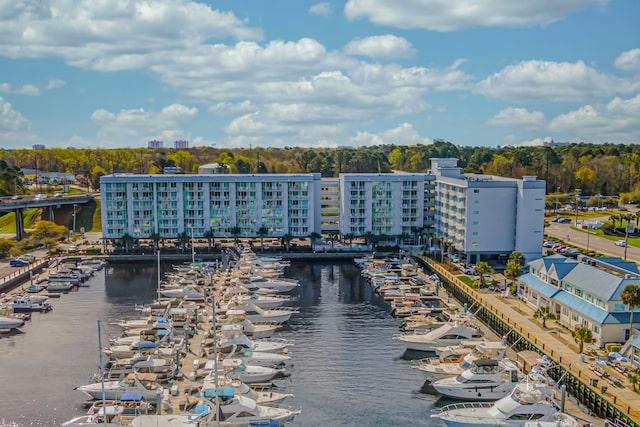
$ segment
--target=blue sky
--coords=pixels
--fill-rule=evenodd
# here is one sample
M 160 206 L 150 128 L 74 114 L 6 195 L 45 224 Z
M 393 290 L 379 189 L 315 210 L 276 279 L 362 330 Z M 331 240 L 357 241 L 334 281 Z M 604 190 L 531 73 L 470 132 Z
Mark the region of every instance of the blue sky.
M 463 146 L 540 145 L 543 140 L 630 143 L 640 143 L 640 0 L 349 0 L 318 2 L 298 0 L 228 0 L 199 2 L 186 0 L 0 0 L 0 148 L 28 148 L 37 143 L 52 147 L 144 147 L 150 139 L 161 139 L 167 147 L 179 138 L 189 140 L 191 146 L 205 145 L 218 147 L 359 146 L 382 144 L 427 144 L 439 137 Z

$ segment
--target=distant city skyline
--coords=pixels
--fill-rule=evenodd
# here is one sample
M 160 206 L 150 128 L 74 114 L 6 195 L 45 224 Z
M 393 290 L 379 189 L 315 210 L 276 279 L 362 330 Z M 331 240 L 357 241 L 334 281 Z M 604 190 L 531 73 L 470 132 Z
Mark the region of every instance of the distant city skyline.
M 133 0 L 111 2 L 48 0 L 18 0 L 0 5 L 0 66 L 0 148 L 64 147 L 91 148 L 147 147 L 150 141 L 162 141 L 169 148 L 177 141 L 188 141 L 188 146 L 243 147 L 355 147 L 384 144 L 416 145 L 442 138 L 460 146 L 542 145 L 546 141 L 604 143 L 640 143 L 640 2 L 634 0 L 515 1 L 511 0 L 413 0 L 407 3 L 388 0 L 296 1 L 272 3 L 261 0 L 230 1 L 155 0 L 149 3 Z

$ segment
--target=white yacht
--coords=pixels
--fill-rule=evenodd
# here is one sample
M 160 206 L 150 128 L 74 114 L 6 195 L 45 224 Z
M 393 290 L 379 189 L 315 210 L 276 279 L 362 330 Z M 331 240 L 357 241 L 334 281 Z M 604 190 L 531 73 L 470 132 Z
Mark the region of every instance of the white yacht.
M 493 403 L 484 402 L 451 404 L 438 409 L 430 417 L 439 419 L 449 427 L 523 427 L 528 421 L 541 422 L 554 421 L 558 427 L 580 427 L 576 419 L 566 414 L 560 413 L 553 401 L 554 391 L 548 388 L 544 384 L 538 383 L 520 382 L 510 394 Z
M 257 404 L 255 400 L 245 396 L 235 395 L 235 389 L 232 387 L 219 387 L 216 389 L 207 389 L 203 390 L 203 403 L 196 406 L 195 410 L 201 417 L 205 418 L 204 425 L 208 425 L 215 426 L 217 415 L 219 415 L 219 420 L 229 423 L 233 422 L 238 423 L 248 423 L 269 420 L 274 420 L 282 422 L 290 421 L 301 411 L 294 411 L 286 408 L 265 406 Z M 216 414 L 216 404 L 209 399 L 215 399 L 219 395 L 220 406 L 219 404 L 220 412 Z
M 425 373 L 428 380 L 433 381 L 448 377 L 459 375 L 467 369 L 471 368 L 476 360 L 500 360 L 504 358 L 506 354 L 506 347 L 505 343 L 501 342 L 481 341 L 472 349 L 470 353 L 457 355 L 454 359 L 448 358 L 448 353 L 442 351 L 439 357 L 435 358 L 427 358 L 416 361 L 412 367 Z
M 8 330 L 15 329 L 22 327 L 25 323 L 24 320 L 16 317 L 6 316 L 0 316 L 0 331 L 4 330 Z
M 477 400 L 487 401 L 500 399 L 511 393 L 519 381 L 518 370 L 514 363 L 508 359 L 504 359 L 500 361 L 494 360 L 479 360 L 475 361 L 472 367 L 464 371 L 458 376 L 445 378 L 432 382 L 431 385 L 435 391 L 444 396 L 468 401 Z
M 405 345 L 407 350 L 434 352 L 439 348 L 447 346 L 459 344 L 465 340 L 474 340 L 479 342 L 485 333 L 478 327 L 470 324 L 460 324 L 455 322 L 443 325 L 425 334 L 415 333 L 409 333 L 400 335 L 397 339 L 401 340 Z
M 93 383 L 77 387 L 76 389 L 84 393 L 93 399 L 102 399 L 117 400 L 124 394 L 129 393 L 140 393 L 145 400 L 150 401 L 156 401 L 158 393 L 162 394 L 162 388 L 157 384 L 157 374 L 141 374 L 133 373 L 128 375 L 126 379 L 119 381 L 110 381 Z

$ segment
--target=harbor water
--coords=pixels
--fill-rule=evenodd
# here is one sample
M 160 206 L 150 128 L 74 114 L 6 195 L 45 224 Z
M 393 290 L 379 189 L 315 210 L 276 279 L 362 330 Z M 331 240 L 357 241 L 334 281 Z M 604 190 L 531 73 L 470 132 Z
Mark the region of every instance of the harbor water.
M 291 305 L 301 309 L 289 322 L 289 327 L 280 334 L 293 341 L 291 377 L 278 382 L 281 388 L 296 395 L 285 403 L 302 411 L 289 426 L 430 426 L 429 413 L 436 404 L 437 397 L 421 392 L 425 378 L 403 358 L 403 346 L 391 338 L 399 333 L 399 321 L 391 317 L 389 305 L 372 290 L 353 263 L 344 262 L 332 264 L 310 263 L 294 263 L 287 270 L 286 276 L 300 280 L 301 285 L 293 294 L 295 298 Z M 99 365 L 97 319 L 102 320 L 105 338 L 118 336 L 119 328 L 110 324 L 120 319 L 136 317 L 135 304 L 150 303 L 156 296 L 156 271 L 154 265 L 135 265 L 108 266 L 88 281 L 89 285 L 50 301 L 55 309 L 48 313 L 33 313 L 31 321 L 22 328 L 25 333 L 0 337 L 0 425 L 33 426 L 54 426 L 86 411 L 82 406 L 85 396 L 73 388 L 86 383 L 97 371 Z

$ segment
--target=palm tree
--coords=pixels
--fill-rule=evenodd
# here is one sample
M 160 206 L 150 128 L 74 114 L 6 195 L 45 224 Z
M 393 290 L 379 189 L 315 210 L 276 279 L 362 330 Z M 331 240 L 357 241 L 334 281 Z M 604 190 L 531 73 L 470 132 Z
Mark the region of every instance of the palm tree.
M 620 219 L 620 215 L 616 214 L 614 214 L 610 216 L 609 219 L 612 223 L 613 224 L 613 228 L 616 229 L 616 222 Z
M 452 255 L 454 244 L 455 243 L 451 240 L 448 240 L 446 244 L 447 248 L 447 252 L 449 261 L 451 264 Z
M 504 273 L 505 277 L 506 277 L 511 280 L 512 284 L 518 276 L 519 277 L 522 273 L 521 265 L 517 262 L 514 260 L 509 260 L 505 269 Z
M 289 247 L 291 242 L 294 236 L 289 233 L 287 233 L 282 236 L 282 241 L 285 245 L 287 252 L 289 251 Z
M 333 233 L 329 233 L 329 237 L 331 244 L 332 249 L 334 246 L 334 242 L 338 240 L 339 238 L 339 233 L 331 232 Z
M 439 238 L 440 248 L 440 252 L 441 258 L 440 262 L 443 263 L 444 263 L 445 242 L 444 237 L 442 237 Z
M 636 307 L 640 306 L 640 287 L 637 285 L 627 285 L 623 290 L 621 294 L 621 299 L 624 304 L 629 306 L 630 314 L 630 319 L 629 338 L 631 338 L 633 334 L 633 318 L 634 312 Z
M 349 241 L 349 245 L 351 248 L 353 240 L 356 237 L 354 233 L 348 233 L 344 236 L 345 238 L 345 239 Z
M 373 243 L 373 234 L 371 231 L 367 231 L 364 235 L 365 244 L 368 246 L 372 245 Z
M 158 246 L 159 242 L 161 239 L 161 237 L 159 233 L 153 232 L 155 233 L 151 233 L 148 238 L 152 241 L 154 242 L 154 253 L 156 253 Z
M 485 275 L 493 273 L 493 269 L 488 263 L 484 261 L 479 261 L 481 262 L 478 262 L 475 268 L 476 274 L 479 275 L 480 284 L 480 288 L 484 286 Z
M 525 265 L 526 261 L 524 256 L 521 252 L 515 251 L 514 251 L 510 254 L 509 261 L 513 261 L 517 263 L 521 267 Z
M 257 231 L 257 233 L 260 238 L 261 246 L 261 250 L 264 251 L 264 237 L 268 235 L 269 231 L 268 227 L 264 226 L 261 226 Z
M 125 233 L 120 239 L 120 243 L 124 246 L 126 252 L 128 253 L 130 248 L 134 241 L 134 239 L 129 233 Z
M 203 238 L 204 236 L 207 240 L 208 248 L 208 252 L 211 252 L 212 245 L 212 241 L 216 240 L 215 239 L 215 234 L 213 228 L 210 228 L 203 233 Z
M 312 252 L 315 252 L 315 245 L 316 241 L 322 237 L 320 233 L 316 232 L 312 232 L 309 237 L 310 239 L 311 246 Z
M 543 328 L 546 328 L 546 320 L 550 320 L 555 319 L 555 317 L 551 312 L 548 306 L 540 306 L 533 314 L 534 319 L 541 319 Z
M 183 232 L 178 234 L 176 238 L 176 241 L 179 247 L 182 248 L 191 240 L 190 236 L 188 235 L 186 231 Z
M 637 389 L 637 384 L 640 383 L 640 368 L 636 368 L 627 373 L 627 378 L 629 382 L 633 386 L 633 390 L 636 391 Z
M 236 226 L 232 227 L 231 227 L 229 231 L 234 238 L 234 243 L 237 244 L 238 242 L 238 238 L 242 231 L 242 230 L 240 227 Z
M 436 245 L 437 239 L 437 235 L 434 231 L 431 235 L 430 244 L 430 248 L 432 249 L 434 258 L 435 260 Z
M 583 353 L 584 343 L 590 344 L 589 343 L 593 342 L 593 337 L 592 333 L 590 329 L 586 327 L 581 327 L 577 326 L 572 333 L 572 335 L 579 344 L 579 353 Z

